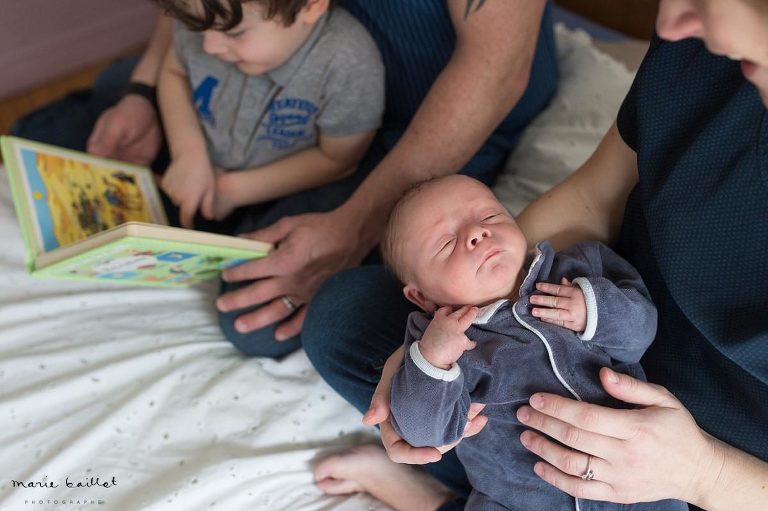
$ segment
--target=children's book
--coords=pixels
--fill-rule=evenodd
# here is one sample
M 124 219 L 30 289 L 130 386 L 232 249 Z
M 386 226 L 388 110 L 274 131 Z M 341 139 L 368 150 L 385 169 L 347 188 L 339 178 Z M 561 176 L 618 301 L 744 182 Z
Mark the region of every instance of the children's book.
M 272 247 L 269 243 L 169 226 L 151 169 L 19 138 L 0 136 L 0 145 L 25 246 L 27 270 L 34 276 L 77 280 L 93 280 L 145 285 L 184 286 L 217 276 L 221 270 L 266 255 Z

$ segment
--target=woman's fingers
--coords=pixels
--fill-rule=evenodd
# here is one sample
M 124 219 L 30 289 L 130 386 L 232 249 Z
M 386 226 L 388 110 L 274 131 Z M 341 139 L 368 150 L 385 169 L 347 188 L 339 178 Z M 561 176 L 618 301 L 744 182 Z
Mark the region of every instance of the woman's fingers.
M 580 450 L 564 447 L 541 435 L 531 431 L 526 431 L 520 435 L 520 442 L 532 452 L 536 454 L 545 461 L 565 474 L 578 477 L 584 476 L 591 468 L 597 480 L 600 473 L 607 474 L 608 466 L 604 460 L 598 456 L 590 455 Z
M 593 500 L 598 500 L 611 501 L 614 492 L 610 484 L 600 481 L 596 473 L 594 480 L 587 480 L 564 473 L 555 467 L 545 462 L 538 462 L 534 467 L 535 473 L 544 480 L 556 487 L 577 498 Z
M 608 456 L 621 447 L 619 439 L 590 431 L 562 420 L 547 415 L 527 406 L 521 406 L 517 412 L 517 416 L 521 423 L 544 433 L 550 438 L 557 440 L 561 445 L 555 444 L 545 438 L 530 431 L 524 432 L 521 436 L 521 441 L 525 447 L 540 456 L 565 472 L 574 475 L 580 475 L 584 470 L 586 453 L 601 458 Z
M 665 388 L 661 386 L 636 379 L 630 376 L 616 372 L 608 368 L 601 368 L 600 375 L 601 382 L 606 391 L 614 397 L 622 401 L 629 403 L 646 406 L 657 406 L 666 408 L 683 409 L 682 404 Z
M 632 435 L 632 431 L 627 429 L 628 419 L 626 415 L 627 410 L 618 410 L 598 405 L 591 404 L 552 394 L 537 393 L 532 395 L 529 401 L 531 408 L 523 406 L 518 411 L 518 418 L 528 426 L 535 428 L 550 436 L 562 434 L 557 424 L 566 423 L 582 430 L 618 439 L 625 439 Z M 525 423 L 526 419 L 523 414 L 528 409 L 530 416 Z M 557 421 L 548 420 L 551 418 L 557 419 Z M 573 447 L 578 448 L 578 446 L 569 445 Z

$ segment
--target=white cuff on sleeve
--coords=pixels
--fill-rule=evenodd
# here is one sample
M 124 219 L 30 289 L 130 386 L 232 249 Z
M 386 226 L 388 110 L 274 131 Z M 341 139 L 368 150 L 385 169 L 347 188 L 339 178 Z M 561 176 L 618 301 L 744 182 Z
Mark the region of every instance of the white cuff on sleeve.
M 589 341 L 595 336 L 598 320 L 598 309 L 596 301 L 596 296 L 593 287 L 587 278 L 580 277 L 573 279 L 572 283 L 579 286 L 583 293 L 585 300 L 587 312 L 587 322 L 584 332 L 578 335 L 582 341 Z
M 411 358 L 415 364 L 422 372 L 431 377 L 438 380 L 449 382 L 456 380 L 460 374 L 460 368 L 457 363 L 452 364 L 451 368 L 447 370 L 439 368 L 431 364 L 421 353 L 419 347 L 419 341 L 412 343 L 409 349 L 409 353 Z

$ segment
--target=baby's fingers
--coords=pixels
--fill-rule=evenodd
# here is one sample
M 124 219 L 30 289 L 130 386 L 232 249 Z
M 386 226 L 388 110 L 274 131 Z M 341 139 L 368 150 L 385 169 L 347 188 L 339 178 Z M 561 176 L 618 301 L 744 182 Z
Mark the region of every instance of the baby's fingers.
M 536 283 L 536 288 L 541 292 L 558 297 L 571 297 L 576 289 L 565 279 L 562 280 L 562 285 L 546 283 L 547 282 L 540 282 Z
M 567 322 L 569 322 L 573 320 L 572 316 L 569 310 L 561 308 L 537 308 L 532 308 L 531 314 L 536 317 L 546 322 L 548 322 L 562 326 Z
M 532 295 L 530 298 L 530 302 L 534 305 L 556 309 L 571 309 L 571 298 L 567 296 L 539 295 Z
M 469 328 L 469 327 L 476 318 L 478 314 L 479 309 L 474 306 L 465 305 L 450 315 L 456 319 L 460 327 L 463 331 Z

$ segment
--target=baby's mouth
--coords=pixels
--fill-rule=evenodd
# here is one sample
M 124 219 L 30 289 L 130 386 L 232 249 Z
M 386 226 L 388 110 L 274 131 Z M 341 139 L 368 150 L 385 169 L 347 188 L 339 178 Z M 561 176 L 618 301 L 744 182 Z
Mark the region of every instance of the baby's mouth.
M 497 255 L 501 253 L 501 252 L 502 251 L 497 248 L 493 248 L 488 251 L 483 257 L 480 264 L 481 266 L 484 264 L 489 260 Z

